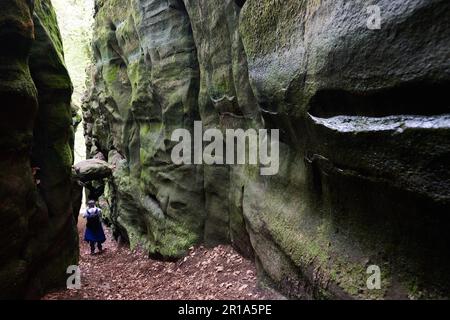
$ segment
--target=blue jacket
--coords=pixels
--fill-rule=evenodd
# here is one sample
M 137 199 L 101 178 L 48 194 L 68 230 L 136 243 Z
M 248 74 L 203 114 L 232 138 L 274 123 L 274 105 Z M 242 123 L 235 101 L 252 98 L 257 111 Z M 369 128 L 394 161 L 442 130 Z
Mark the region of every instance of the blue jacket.
M 82 216 L 87 219 L 86 228 L 85 233 L 84 240 L 89 242 L 90 241 L 98 242 L 102 243 L 106 241 L 106 238 L 103 229 L 101 219 L 101 209 L 96 207 L 92 208 L 88 208 Z

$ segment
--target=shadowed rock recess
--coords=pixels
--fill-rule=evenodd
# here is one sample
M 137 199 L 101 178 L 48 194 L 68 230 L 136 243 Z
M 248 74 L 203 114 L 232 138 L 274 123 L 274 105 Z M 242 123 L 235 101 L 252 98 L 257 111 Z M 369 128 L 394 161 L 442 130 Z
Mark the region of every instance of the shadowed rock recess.
M 73 158 L 73 130 L 70 104 L 72 85 L 64 64 L 63 51 L 55 14 L 49 0 L 21 1 L 0 0 L 0 190 L 0 298 L 38 297 L 48 289 L 65 283 L 67 267 L 78 262 L 78 240 L 72 212 L 71 169 Z
M 171 260 L 184 256 L 192 245 L 228 243 L 256 262 L 259 278 L 292 299 L 341 299 L 450 298 L 450 90 L 450 2 L 446 0 L 246 0 L 96 0 L 91 85 L 82 106 L 88 159 L 96 159 L 107 172 L 101 205 L 115 236 L 145 248 L 151 257 Z M 72 216 L 71 167 L 70 81 L 65 70 L 56 22 L 48 0 L 35 1 L 34 32 L 27 0 L 0 0 L 0 91 L 1 111 L 0 195 L 1 207 L 0 260 L 0 296 L 21 295 L 57 284 L 67 265 L 76 261 L 77 249 Z M 261 176 L 258 166 L 176 165 L 171 162 L 172 131 L 181 127 L 193 132 L 195 120 L 201 120 L 205 128 L 280 129 L 280 170 L 276 176 Z M 380 5 L 382 24 L 380 31 L 367 28 L 367 5 Z M 366 269 L 373 264 L 381 268 L 381 290 L 368 290 Z M 40 185 L 34 184 L 31 167 L 40 167 Z

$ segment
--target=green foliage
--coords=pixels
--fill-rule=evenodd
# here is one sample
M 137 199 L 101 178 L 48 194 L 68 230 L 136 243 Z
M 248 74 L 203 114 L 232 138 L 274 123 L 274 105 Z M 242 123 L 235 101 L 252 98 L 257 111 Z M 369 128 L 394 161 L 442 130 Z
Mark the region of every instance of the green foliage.
M 92 40 L 94 0 L 51 0 L 56 13 L 64 49 L 64 55 L 66 66 L 69 72 L 74 89 L 72 97 L 73 105 L 80 106 L 82 98 L 87 87 L 86 85 L 89 81 L 89 75 L 87 71 L 92 61 L 91 44 Z M 75 161 L 80 161 L 85 158 L 84 139 L 82 126 L 79 126 L 75 137 Z M 74 122 L 81 122 L 81 115 L 73 114 Z
M 93 12 L 94 4 L 94 0 L 52 0 L 58 19 L 59 26 L 63 41 L 66 64 L 74 86 L 74 93 L 72 98 L 75 104 L 79 105 L 83 94 L 86 89 L 86 84 L 87 76 L 86 69 L 89 65 L 91 61 L 91 52 L 90 50 L 92 38 Z

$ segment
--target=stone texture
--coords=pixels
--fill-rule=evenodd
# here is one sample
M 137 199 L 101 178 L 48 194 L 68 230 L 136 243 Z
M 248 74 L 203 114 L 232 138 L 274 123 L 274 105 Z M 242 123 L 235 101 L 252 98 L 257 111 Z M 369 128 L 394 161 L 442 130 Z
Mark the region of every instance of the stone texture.
M 79 162 L 73 166 L 75 172 L 73 175 L 74 178 L 78 179 L 83 182 L 87 182 L 95 180 L 101 180 L 110 177 L 112 174 L 113 167 L 105 161 L 97 159 L 90 159 Z
M 414 298 L 448 295 L 449 274 L 445 271 L 450 261 L 447 253 L 450 242 L 447 231 L 450 221 L 445 214 L 449 207 L 449 176 L 444 164 L 448 160 L 450 123 L 444 114 L 449 112 L 445 88 L 449 83 L 449 4 L 444 1 L 371 1 L 382 9 L 382 30 L 370 30 L 365 26 L 369 16 L 363 1 L 247 1 L 241 16 L 240 29 L 249 64 L 250 80 L 267 125 L 281 128 L 285 146 L 281 156 L 283 169 L 275 179 L 253 183 L 244 201 L 244 213 L 250 224 L 252 242 L 257 255 L 267 256 L 268 252 L 292 263 L 297 272 L 280 273 L 279 264 L 272 259 L 259 258 L 262 268 L 279 283 L 291 277 L 289 286 L 307 288 L 306 296 L 341 296 L 385 298 Z M 365 269 L 371 264 L 380 265 L 382 273 L 382 290 L 367 290 Z M 273 241 L 277 244 L 276 249 L 266 244 Z M 265 199 L 260 199 L 263 189 Z
M 368 17 L 366 1 L 276 0 L 98 0 L 96 4 L 93 85 L 82 107 L 89 158 L 100 157 L 117 167 L 105 188 L 105 211 L 116 235 L 144 245 L 151 255 L 163 258 L 177 258 L 195 243 L 230 243 L 257 262 L 261 277 L 288 295 L 297 298 L 429 298 L 449 295 L 449 219 L 445 214 L 450 208 L 449 144 L 450 128 L 448 101 L 449 70 L 450 6 L 445 0 L 370 1 L 382 9 L 382 30 L 369 30 L 366 25 Z M 250 166 L 175 166 L 170 159 L 172 130 L 178 128 L 192 130 L 193 120 L 202 120 L 205 128 L 280 128 L 280 174 L 270 177 L 260 177 L 258 168 Z M 366 268 L 372 264 L 380 265 L 382 273 L 382 290 L 368 290 Z
M 155 256 L 180 257 L 190 245 L 200 241 L 204 222 L 203 177 L 202 171 L 194 166 L 175 166 L 170 161 L 170 149 L 175 144 L 169 140 L 173 129 L 180 127 L 192 130 L 193 121 L 199 118 L 196 106 L 199 75 L 195 47 L 187 14 L 182 3 L 175 1 L 98 1 L 94 40 L 94 51 L 96 62 L 93 78 L 94 83 L 89 99 L 83 106 L 88 155 L 103 154 L 106 160 L 116 166 L 113 177 L 106 189 L 112 207 L 105 211 L 118 230 L 127 230 L 123 236 L 130 239 L 132 244 L 140 242 Z
M 72 214 L 71 168 L 73 156 L 73 147 L 70 143 L 73 133 L 70 103 L 72 88 L 70 80 L 64 65 L 63 51 L 55 14 L 49 0 L 26 1 L 18 0 L 14 1 L 2 0 L 0 4 L 0 97 L 1 104 L 0 129 L 0 204 L 2 232 L 0 237 L 0 298 L 30 298 L 37 297 L 49 288 L 65 286 L 66 270 L 69 265 L 76 264 L 78 257 L 77 235 Z

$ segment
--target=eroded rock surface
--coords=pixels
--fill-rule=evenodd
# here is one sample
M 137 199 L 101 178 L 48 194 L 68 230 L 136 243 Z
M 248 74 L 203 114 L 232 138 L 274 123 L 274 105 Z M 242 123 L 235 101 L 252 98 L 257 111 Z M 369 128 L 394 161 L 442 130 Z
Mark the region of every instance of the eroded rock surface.
M 86 182 L 96 180 L 100 180 L 108 178 L 112 175 L 113 166 L 109 165 L 106 161 L 97 159 L 90 159 L 79 162 L 73 166 L 75 173 L 74 171 L 73 177 L 80 180 L 82 182 Z
M 76 264 L 78 257 L 78 241 L 72 213 L 71 167 L 73 160 L 73 146 L 70 142 L 73 136 L 70 102 L 72 90 L 71 82 L 64 64 L 63 51 L 55 14 L 49 0 L 26 1 L 22 0 L 1 0 L 0 5 L 0 166 L 0 224 L 2 228 L 0 235 L 0 298 L 36 298 L 48 289 L 65 286 L 67 266 Z
M 449 82 L 450 4 L 444 0 L 370 1 L 381 8 L 382 28 L 374 31 L 367 27 L 368 14 L 366 1 L 276 0 L 97 0 L 96 4 L 93 85 L 83 107 L 89 159 L 100 154 L 116 168 L 106 187 L 107 215 L 117 233 L 129 238 L 132 244 L 141 243 L 153 255 L 165 258 L 180 257 L 195 243 L 231 243 L 248 256 L 255 256 L 261 276 L 293 298 L 423 298 L 449 296 L 450 229 L 450 179 L 448 167 L 450 148 L 448 90 Z M 281 136 L 280 171 L 276 176 L 260 177 L 258 168 L 250 166 L 228 166 L 174 165 L 170 159 L 172 130 L 179 128 L 193 129 L 194 120 L 201 120 L 206 128 L 279 128 Z M 371 265 L 380 266 L 382 276 L 381 290 L 368 290 L 366 268 Z

